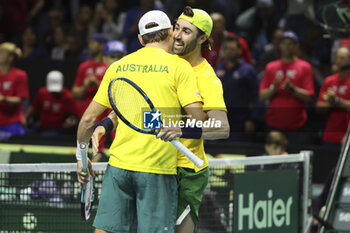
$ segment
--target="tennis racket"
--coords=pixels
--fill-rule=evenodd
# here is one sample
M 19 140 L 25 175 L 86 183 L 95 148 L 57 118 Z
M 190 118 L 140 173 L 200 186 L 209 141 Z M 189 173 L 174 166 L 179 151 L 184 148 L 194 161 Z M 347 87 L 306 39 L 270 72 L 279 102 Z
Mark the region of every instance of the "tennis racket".
M 83 220 L 86 221 L 90 218 L 92 208 L 94 199 L 94 178 L 90 174 L 89 178 L 89 182 L 85 184 L 82 185 L 81 200 L 81 215 Z M 83 143 L 79 143 L 79 148 L 82 153 L 81 155 L 83 168 L 83 172 L 87 172 L 88 167 L 87 154 L 87 144 Z
M 149 98 L 143 90 L 136 84 L 130 80 L 123 77 L 119 77 L 112 80 L 109 85 L 108 90 L 108 95 L 110 103 L 113 109 L 116 114 L 126 125 L 140 133 L 157 135 L 160 129 L 148 129 L 144 128 L 143 123 L 143 116 L 145 111 L 147 112 L 160 113 L 155 108 L 153 104 Z M 194 154 L 186 147 L 180 142 L 176 138 L 175 140 L 170 141 L 175 147 L 195 164 L 199 168 L 203 166 L 204 162 Z

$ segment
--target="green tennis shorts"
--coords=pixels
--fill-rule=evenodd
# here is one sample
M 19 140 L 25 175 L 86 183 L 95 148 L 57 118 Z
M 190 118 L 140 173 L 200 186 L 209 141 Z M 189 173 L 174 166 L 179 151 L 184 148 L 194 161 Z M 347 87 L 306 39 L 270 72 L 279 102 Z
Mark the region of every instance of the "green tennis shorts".
M 178 205 L 177 218 L 176 225 L 180 225 L 185 217 L 190 213 L 196 229 L 199 219 L 199 209 L 205 189 L 208 183 L 209 175 L 209 169 L 208 167 L 201 170 L 198 172 L 196 172 L 192 169 L 179 167 L 177 169 L 177 175 L 179 183 Z
M 130 171 L 118 168 L 108 165 L 102 184 L 102 188 L 97 213 L 93 225 L 96 228 L 111 232 L 120 233 L 129 233 L 136 216 L 138 225 L 137 230 L 138 233 L 162 233 L 166 232 L 173 233 L 175 227 L 177 207 L 178 189 L 178 184 L 176 175 L 167 175 Z

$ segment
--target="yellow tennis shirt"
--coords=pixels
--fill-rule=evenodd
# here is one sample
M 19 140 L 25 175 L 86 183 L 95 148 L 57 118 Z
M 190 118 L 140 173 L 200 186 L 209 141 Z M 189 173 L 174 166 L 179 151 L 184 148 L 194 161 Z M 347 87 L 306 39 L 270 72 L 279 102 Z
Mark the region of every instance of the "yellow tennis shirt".
M 211 65 L 205 59 L 202 63 L 192 68 L 196 74 L 198 88 L 203 102 L 203 110 L 206 111 L 212 110 L 227 111 L 223 96 L 223 89 L 222 84 L 220 80 L 217 76 Z M 203 139 L 185 139 L 181 138 L 180 141 L 187 147 L 196 155 L 204 161 L 204 165 L 199 169 L 186 157 L 182 153 L 178 152 L 178 158 L 177 167 L 193 168 L 196 172 L 208 166 L 208 162 L 205 154 L 204 147 Z
M 189 63 L 176 55 L 172 55 L 161 49 L 148 47 L 145 47 L 131 54 L 112 64 L 107 70 L 99 88 L 93 100 L 107 107 L 111 108 L 108 98 L 108 88 L 110 81 L 117 77 L 125 77 L 136 83 L 149 97 L 156 109 L 161 109 L 162 117 L 166 115 L 174 120 L 181 115 L 181 107 L 196 102 L 201 102 L 197 86 L 195 73 Z M 143 134 L 135 131 L 119 120 L 115 138 L 110 148 L 110 155 L 109 164 L 122 169 L 143 172 L 163 174 L 176 174 L 177 149 L 169 142 L 165 142 L 159 139 L 154 135 Z

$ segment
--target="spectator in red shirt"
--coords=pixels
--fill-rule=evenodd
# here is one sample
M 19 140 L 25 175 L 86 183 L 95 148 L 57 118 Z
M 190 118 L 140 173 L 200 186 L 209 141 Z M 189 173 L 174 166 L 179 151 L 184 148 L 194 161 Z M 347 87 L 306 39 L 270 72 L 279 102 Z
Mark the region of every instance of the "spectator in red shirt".
M 26 72 L 22 70 L 18 69 L 13 66 L 14 61 L 22 55 L 21 51 L 14 43 L 5 42 L 0 45 L 0 140 L 4 140 L 12 136 L 20 135 L 24 135 L 25 131 L 22 125 L 24 122 L 24 117 L 22 105 L 23 101 L 24 100 L 29 98 L 28 78 Z
M 59 71 L 54 70 L 48 73 L 46 79 L 46 87 L 41 87 L 37 93 L 31 105 L 27 110 L 25 116 L 27 120 L 35 115 L 35 113 L 40 112 L 40 131 L 42 135 L 50 135 L 52 136 L 60 134 L 62 132 L 67 132 L 77 126 L 78 118 L 81 117 L 72 94 L 68 89 L 63 87 L 64 77 L 63 79 L 63 74 Z
M 234 32 L 227 31 L 225 25 L 225 18 L 220 12 L 215 12 L 210 15 L 213 21 L 213 28 L 211 36 L 213 40 L 213 44 L 211 46 L 211 50 L 204 50 L 203 55 L 211 65 L 215 68 L 220 63 L 224 61 L 224 50 L 222 46 L 223 42 L 224 42 L 225 38 L 235 36 Z M 246 63 L 251 64 L 252 62 L 252 58 L 250 50 L 247 43 L 245 39 L 241 37 L 238 37 L 241 45 L 241 53 L 240 57 L 244 59 Z
M 106 64 L 103 61 L 103 53 L 104 49 L 107 39 L 105 35 L 100 33 L 95 33 L 90 40 L 88 46 L 88 51 L 92 58 L 84 62 L 79 66 L 73 87 L 72 91 L 75 99 L 79 99 L 82 101 L 80 110 L 82 115 L 88 106 L 96 93 L 99 85 L 107 68 Z
M 270 130 L 274 129 L 282 131 L 287 137 L 290 144 L 305 143 L 307 139 L 305 129 L 305 124 L 307 120 L 307 114 L 305 106 L 306 102 L 310 101 L 314 93 L 313 75 L 311 65 L 307 62 L 297 58 L 295 54 L 298 47 L 298 37 L 293 31 L 285 31 L 282 36 L 279 46 L 281 54 L 281 59 L 276 60 L 267 64 L 259 89 L 259 99 L 262 101 L 269 101 L 266 116 L 266 123 Z
M 316 105 L 317 109 L 322 112 L 328 112 L 328 117 L 326 125 L 323 132 L 323 143 L 330 144 L 341 145 L 342 139 L 346 133 L 349 124 L 350 116 L 349 112 L 350 110 L 350 49 L 347 47 L 340 47 L 337 51 L 336 56 L 336 60 L 335 62 L 340 71 L 326 78 L 321 88 Z

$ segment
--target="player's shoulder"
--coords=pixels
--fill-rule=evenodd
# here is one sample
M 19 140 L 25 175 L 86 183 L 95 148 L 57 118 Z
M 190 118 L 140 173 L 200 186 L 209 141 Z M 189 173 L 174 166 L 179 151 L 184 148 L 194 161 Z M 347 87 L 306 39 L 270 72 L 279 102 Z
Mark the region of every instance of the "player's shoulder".
M 221 85 L 221 81 L 218 77 L 215 71 L 211 65 L 210 65 L 206 59 L 204 59 L 202 63 L 195 67 L 194 66 L 194 70 L 199 81 L 199 85 L 202 84 L 202 85 L 205 84 L 209 86 L 214 85 Z
M 182 58 L 175 54 L 168 54 L 168 62 L 172 65 L 170 66 L 175 67 L 175 70 L 183 70 L 189 72 L 193 71 L 193 69 L 190 63 L 186 60 Z
M 205 76 L 205 77 L 213 79 L 218 78 L 216 74 L 214 69 L 213 68 L 205 58 L 200 64 L 194 67 L 193 68 L 198 76 Z

